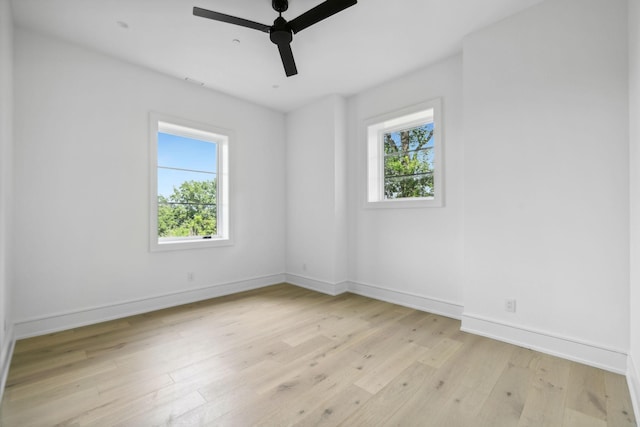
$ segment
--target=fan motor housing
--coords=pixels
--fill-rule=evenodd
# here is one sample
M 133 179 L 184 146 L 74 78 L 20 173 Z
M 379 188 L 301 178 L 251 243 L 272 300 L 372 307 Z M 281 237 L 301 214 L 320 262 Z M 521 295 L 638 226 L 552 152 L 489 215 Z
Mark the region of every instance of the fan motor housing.
M 285 12 L 288 8 L 288 0 L 272 0 L 272 8 L 278 12 L 280 13 Z
M 279 30 L 281 31 L 274 31 L 270 32 L 270 38 L 273 43 L 277 45 L 284 44 L 289 44 L 292 40 L 292 35 L 291 31 L 285 31 Z
M 271 28 L 270 35 L 270 39 L 273 43 L 277 45 L 284 44 L 288 44 L 292 41 L 293 37 L 291 29 L 288 27 L 287 22 L 284 18 L 278 17 L 274 22 L 274 24 Z

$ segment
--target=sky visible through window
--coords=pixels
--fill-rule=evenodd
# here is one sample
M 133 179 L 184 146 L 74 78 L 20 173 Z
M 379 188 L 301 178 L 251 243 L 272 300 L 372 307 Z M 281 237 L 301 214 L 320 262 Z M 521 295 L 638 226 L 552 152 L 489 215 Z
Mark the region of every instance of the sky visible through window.
M 184 181 L 206 181 L 215 179 L 217 160 L 217 155 L 215 143 L 158 132 L 158 194 L 167 197 L 173 193 L 174 187 L 179 188 Z

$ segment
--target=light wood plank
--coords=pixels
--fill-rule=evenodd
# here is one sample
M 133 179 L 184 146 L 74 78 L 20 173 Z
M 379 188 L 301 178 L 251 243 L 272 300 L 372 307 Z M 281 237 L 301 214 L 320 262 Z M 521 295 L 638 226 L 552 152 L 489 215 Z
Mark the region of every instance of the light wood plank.
M 572 364 L 570 371 L 569 381 L 567 389 L 566 406 L 577 412 L 588 415 L 591 417 L 606 421 L 607 415 L 605 395 L 604 375 L 604 371 L 599 369 L 595 369 L 579 364 Z
M 385 421 L 383 425 L 430 426 L 448 426 L 477 424 L 477 416 L 483 405 L 511 357 L 515 347 L 502 343 L 498 343 L 467 335 L 467 343 L 439 369 L 423 383 L 406 404 Z M 460 407 L 454 412 L 442 412 L 441 407 Z
M 562 425 L 564 416 L 565 401 L 571 362 L 545 355 L 538 358 L 532 383 L 517 427 L 550 427 Z
M 282 397 L 282 391 L 279 387 L 271 393 L 269 400 L 274 403 L 281 399 L 282 405 L 275 405 L 276 409 L 270 412 L 270 414 L 260 419 L 260 424 L 277 426 L 294 424 L 304 419 L 306 415 L 324 407 L 324 419 L 333 414 L 334 409 L 324 403 L 327 399 L 323 397 L 340 394 L 351 386 L 362 374 L 358 371 L 348 366 L 344 367 L 337 366 L 326 373 L 318 374 L 314 376 L 311 372 L 309 376 L 313 378 L 313 383 L 309 384 L 307 388 L 297 392 L 296 396 Z
M 375 425 L 390 417 L 404 405 L 420 388 L 425 381 L 434 374 L 436 370 L 420 363 L 415 362 L 408 367 L 402 372 L 390 383 L 374 395 L 351 415 L 340 424 L 346 426 L 360 425 L 364 426 L 369 425 Z
M 606 427 L 607 423 L 603 420 L 593 417 L 581 412 L 574 410 L 570 408 L 566 408 L 564 414 L 564 421 L 562 425 L 564 427 Z
M 453 355 L 463 346 L 462 342 L 446 338 L 445 338 L 428 351 L 427 351 L 423 357 L 419 358 L 419 361 L 432 367 L 439 368 Z
M 628 390 L 626 379 L 622 376 L 608 372 L 604 372 L 606 408 L 607 414 L 607 423 L 609 427 L 620 426 L 626 426 L 631 427 L 636 426 L 636 421 L 633 414 L 633 409 Z
M 383 358 L 382 362 L 369 371 L 361 378 L 354 384 L 374 395 L 388 384 L 411 364 L 425 356 L 429 349 L 410 343 L 399 348 L 388 356 Z
M 189 412 L 195 408 L 198 408 L 205 404 L 206 402 L 199 393 L 194 391 L 184 396 L 180 396 L 175 399 L 171 399 L 153 407 L 147 411 L 127 419 L 114 425 L 118 427 L 137 427 L 150 426 L 173 425 L 178 418 L 184 414 Z
M 359 387 L 350 385 L 338 393 L 330 393 L 330 398 L 323 401 L 312 411 L 303 410 L 299 410 L 297 414 L 288 421 L 293 425 L 301 427 L 335 426 L 343 420 L 348 418 L 353 413 L 360 410 L 367 401 L 371 398 L 371 394 Z
M 523 349 L 515 349 L 514 354 L 502 373 L 491 393 L 483 405 L 481 410 L 478 415 L 478 423 L 482 425 L 491 425 L 497 427 L 506 426 L 514 426 L 518 424 L 521 417 L 530 388 L 533 376 L 535 372 L 529 367 L 535 356 L 533 352 Z

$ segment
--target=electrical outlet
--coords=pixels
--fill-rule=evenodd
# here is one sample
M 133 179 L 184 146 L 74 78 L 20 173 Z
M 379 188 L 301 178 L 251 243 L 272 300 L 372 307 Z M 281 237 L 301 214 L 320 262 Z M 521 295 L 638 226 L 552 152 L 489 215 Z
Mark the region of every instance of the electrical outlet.
M 195 279 L 194 273 L 192 272 L 188 272 L 187 275 L 187 279 L 189 282 L 193 282 Z
M 515 313 L 516 311 L 516 299 L 506 299 L 505 302 L 505 311 Z

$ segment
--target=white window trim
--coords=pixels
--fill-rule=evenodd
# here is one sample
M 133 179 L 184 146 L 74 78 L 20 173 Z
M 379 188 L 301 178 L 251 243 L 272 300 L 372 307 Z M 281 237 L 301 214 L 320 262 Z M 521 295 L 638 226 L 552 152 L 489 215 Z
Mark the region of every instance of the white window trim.
M 149 190 L 150 198 L 149 247 L 151 252 L 228 246 L 233 244 L 231 224 L 230 185 L 230 152 L 231 141 L 235 139 L 232 131 L 222 128 L 192 121 L 155 112 L 149 112 Z M 216 218 L 218 230 L 218 235 L 210 238 L 181 238 L 167 239 L 161 242 L 158 241 L 158 219 L 157 166 L 158 154 L 157 150 L 158 138 L 158 131 L 164 131 L 176 135 L 213 142 L 217 143 L 217 207 L 218 217 Z
M 437 98 L 428 101 L 364 120 L 362 128 L 364 136 L 366 151 L 365 163 L 366 167 L 366 175 L 364 193 L 364 207 L 376 209 L 381 208 L 417 208 L 440 207 L 444 206 L 443 182 L 444 172 L 443 158 L 442 103 L 441 98 Z M 434 160 L 434 198 L 420 198 L 384 199 L 384 148 L 382 135 L 387 132 L 417 126 L 426 122 L 431 116 L 425 112 L 433 110 L 434 136 L 434 146 L 433 150 Z

